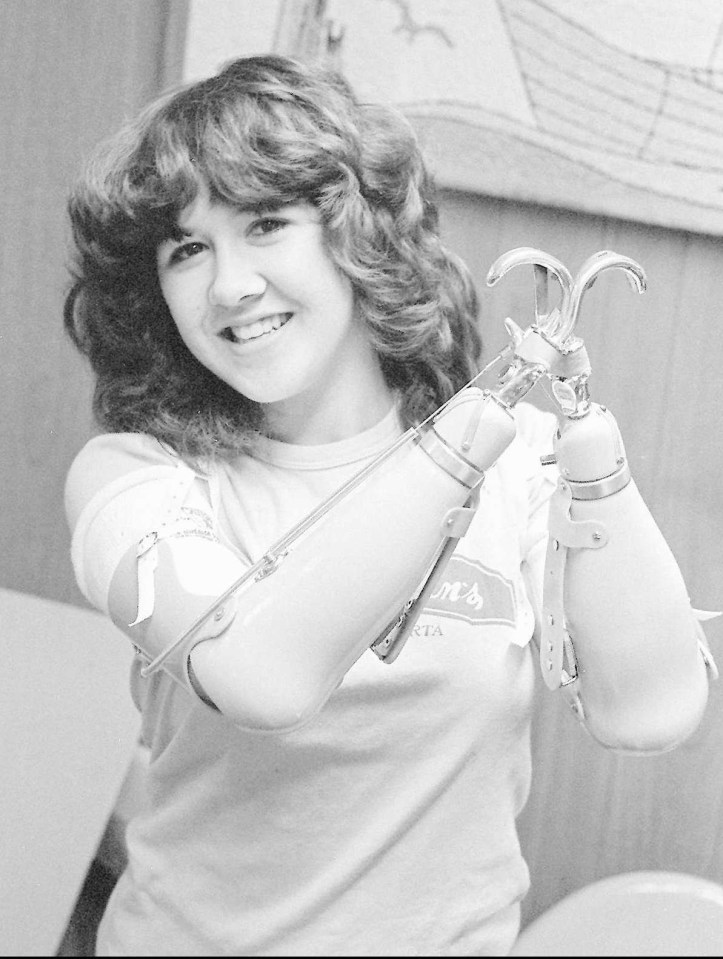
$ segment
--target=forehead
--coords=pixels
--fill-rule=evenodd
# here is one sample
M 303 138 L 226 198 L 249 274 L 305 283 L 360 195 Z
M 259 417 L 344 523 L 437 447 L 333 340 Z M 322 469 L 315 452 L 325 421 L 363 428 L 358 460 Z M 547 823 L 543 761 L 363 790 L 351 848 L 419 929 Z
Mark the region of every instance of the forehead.
M 310 202 L 301 200 L 297 202 L 282 204 L 260 203 L 252 207 L 237 205 L 221 199 L 212 198 L 206 188 L 192 201 L 179 212 L 177 219 L 177 227 L 186 234 L 202 227 L 234 221 L 246 221 L 259 217 L 283 214 L 304 221 L 320 222 L 320 217 L 316 208 Z
M 197 221 L 207 219 L 216 209 L 220 209 L 223 205 L 216 201 L 212 201 L 209 189 L 205 184 L 202 184 L 193 200 L 179 210 L 177 217 L 177 225 L 184 230 L 188 229 L 191 225 Z

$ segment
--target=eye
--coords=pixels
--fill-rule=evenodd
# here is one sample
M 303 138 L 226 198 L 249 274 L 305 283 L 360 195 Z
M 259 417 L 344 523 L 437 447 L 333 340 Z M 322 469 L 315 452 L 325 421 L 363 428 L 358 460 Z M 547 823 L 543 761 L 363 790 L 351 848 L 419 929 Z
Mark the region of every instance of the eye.
M 247 231 L 249 236 L 261 238 L 271 236 L 283 230 L 288 224 L 288 220 L 282 217 L 276 216 L 260 216 L 250 224 Z
M 206 245 L 198 241 L 193 241 L 180 244 L 173 248 L 168 257 L 168 263 L 171 265 L 187 260 L 197 255 L 206 249 Z

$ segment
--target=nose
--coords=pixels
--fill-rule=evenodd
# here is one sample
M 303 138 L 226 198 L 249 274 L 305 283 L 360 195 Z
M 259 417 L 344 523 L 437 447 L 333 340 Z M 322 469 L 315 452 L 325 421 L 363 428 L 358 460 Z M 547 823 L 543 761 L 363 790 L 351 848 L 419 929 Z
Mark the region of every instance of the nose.
M 209 301 L 212 306 L 230 309 L 237 307 L 250 299 L 256 298 L 265 292 L 268 283 L 251 258 L 234 251 L 217 253 L 214 273 L 208 293 Z

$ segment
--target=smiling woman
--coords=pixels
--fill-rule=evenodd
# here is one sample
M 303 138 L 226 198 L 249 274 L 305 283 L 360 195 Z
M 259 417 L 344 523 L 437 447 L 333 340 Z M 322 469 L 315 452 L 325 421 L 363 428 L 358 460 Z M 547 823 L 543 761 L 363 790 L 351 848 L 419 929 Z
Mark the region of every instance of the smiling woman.
M 472 385 L 481 372 L 476 296 L 468 269 L 440 240 L 434 191 L 411 127 L 393 111 L 360 102 L 339 74 L 267 55 L 233 61 L 216 76 L 164 96 L 104 148 L 70 199 L 78 266 L 65 311 L 67 329 L 96 371 L 96 413 L 105 432 L 85 445 L 68 472 L 65 497 L 79 588 L 130 638 L 135 651 L 131 685 L 149 752 L 148 801 L 127 827 L 128 864 L 110 899 L 98 936 L 99 955 L 501 955 L 514 940 L 529 879 L 515 827 L 530 785 L 530 735 L 534 670 L 531 640 L 539 639 L 547 545 L 568 532 L 548 506 L 563 494 L 540 457 L 557 436 L 561 467 L 611 468 L 614 484 L 574 473 L 588 500 L 623 495 L 635 519 L 643 513 L 611 414 L 589 402 L 582 376 L 586 358 L 552 336 L 515 337 L 493 391 Z M 613 550 L 595 525 L 597 556 L 643 558 L 637 587 L 654 597 L 640 643 L 620 644 L 609 610 L 631 622 L 636 600 L 624 576 L 593 576 L 601 591 L 590 618 L 604 640 L 597 644 L 621 704 L 606 745 L 640 750 L 669 749 L 692 732 L 707 701 L 707 676 L 698 627 L 675 561 L 649 530 L 631 545 L 631 521 Z M 537 377 L 554 366 L 558 389 L 586 408 L 558 431 L 556 418 L 519 401 Z M 577 587 L 575 611 L 592 597 Z M 594 457 L 584 447 L 592 423 Z
M 66 326 L 77 346 L 97 360 L 96 414 L 108 428 L 147 430 L 193 458 L 242 450 L 267 423 L 258 402 L 196 356 L 201 326 L 231 328 L 242 313 L 263 318 L 235 301 L 254 295 L 264 316 L 293 313 L 295 321 L 286 331 L 302 354 L 296 371 L 279 368 L 279 375 L 303 376 L 305 347 L 321 350 L 313 365 L 339 381 L 359 365 L 382 394 L 366 422 L 383 406 L 386 388 L 397 390 L 405 425 L 420 421 L 473 375 L 480 349 L 474 289 L 467 272 L 440 243 L 431 186 L 410 126 L 393 112 L 376 105 L 358 105 L 341 77 L 298 72 L 291 62 L 268 57 L 238 61 L 220 75 L 157 101 L 103 149 L 70 203 L 79 255 L 79 279 L 66 305 Z M 174 292 L 189 289 L 205 298 L 201 316 L 190 317 Z M 349 390 L 343 403 L 361 416 L 370 399 L 357 403 Z M 320 402 L 310 391 L 308 411 L 298 420 L 305 423 Z M 254 372 L 249 350 L 248 369 L 259 390 L 266 376 Z M 342 346 L 352 351 L 338 366 L 332 354 Z M 273 261 L 280 288 L 264 272 Z M 304 302 L 289 307 L 297 289 Z M 348 342 L 343 333 L 349 323 L 354 327 Z M 179 339 L 197 346 L 179 350 Z M 108 205 L 98 217 L 98 203 Z
M 297 442 L 327 442 L 357 433 L 380 420 L 392 405 L 391 393 L 382 375 L 380 361 L 365 332 L 355 304 L 351 282 L 337 267 L 326 248 L 324 229 L 316 209 L 308 202 L 284 206 L 272 213 L 246 212 L 224 202 L 212 200 L 206 187 L 178 218 L 181 239 L 168 239 L 158 247 L 158 272 L 161 291 L 184 343 L 199 362 L 245 398 L 264 405 L 267 434 Z M 365 397 L 363 407 L 353 401 L 356 395 Z

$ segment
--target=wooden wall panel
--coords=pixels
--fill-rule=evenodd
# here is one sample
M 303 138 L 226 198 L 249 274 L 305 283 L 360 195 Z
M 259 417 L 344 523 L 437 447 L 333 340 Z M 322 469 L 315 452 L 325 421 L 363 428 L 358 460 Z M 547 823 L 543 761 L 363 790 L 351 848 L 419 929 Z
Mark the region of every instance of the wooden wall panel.
M 499 255 L 518 246 L 536 246 L 560 258 L 574 272 L 590 254 L 607 248 L 636 259 L 646 271 L 649 291 L 641 297 L 632 292 L 622 272 L 605 272 L 585 296 L 579 327 L 592 360 L 592 397 L 609 406 L 620 422 L 635 479 L 681 565 L 694 606 L 723 609 L 723 404 L 720 397 L 723 333 L 718 306 L 723 300 L 723 242 L 718 238 L 448 192 L 442 195 L 443 228 L 448 241 L 473 268 L 483 303 L 483 326 L 491 352 L 506 341 L 502 321 L 508 315 L 526 327 L 534 316 L 532 268 L 517 268 L 490 290 L 484 283 L 488 268 Z M 521 838 L 531 868 L 532 888 L 522 910 L 526 922 L 567 893 L 605 875 L 639 869 L 681 870 L 723 882 L 723 683 L 713 683 L 708 711 L 697 733 L 674 752 L 654 757 L 630 757 L 605 751 L 580 728 L 559 699 L 540 683 L 533 739 L 533 786 L 530 801 L 520 820 Z M 706 632 L 723 666 L 723 619 L 710 622 Z M 543 390 L 536 387 L 532 398 L 544 408 L 553 408 Z
M 164 86 L 180 77 L 185 0 L 4 0 L 0 5 L 0 165 L 3 187 L 0 193 L 0 381 L 4 387 L 0 424 L 0 492 L 0 585 L 62 601 L 82 603 L 70 569 L 68 536 L 62 502 L 63 483 L 70 461 L 94 430 L 90 412 L 91 381 L 88 369 L 72 348 L 62 329 L 62 300 L 67 287 L 68 236 L 64 209 L 68 190 L 90 149 Z

